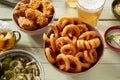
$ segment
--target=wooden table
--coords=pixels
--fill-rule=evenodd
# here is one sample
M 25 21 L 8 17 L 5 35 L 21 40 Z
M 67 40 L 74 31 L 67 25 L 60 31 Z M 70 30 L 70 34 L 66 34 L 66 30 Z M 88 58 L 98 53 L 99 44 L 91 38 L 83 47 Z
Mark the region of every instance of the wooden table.
M 13 8 L 2 4 L 0 4 L 0 20 L 6 21 L 11 25 L 9 25 L 12 30 L 15 30 L 20 31 L 21 35 L 22 35 L 21 39 L 16 45 L 14 48 L 17 49 L 21 49 L 29 51 L 41 62 L 44 68 L 45 74 L 45 80 L 120 80 L 120 52 L 115 52 L 111 50 L 105 45 L 104 55 L 103 56 L 101 60 L 93 69 L 86 73 L 82 74 L 78 76 L 68 76 L 63 74 L 59 72 L 50 65 L 46 59 L 45 55 L 44 54 L 43 45 L 42 34 L 37 36 L 31 36 L 24 33 L 17 29 L 15 25 L 12 20 L 12 14 Z M 113 16 L 111 9 L 111 4 L 113 0 L 106 0 L 106 2 L 104 8 L 97 25 L 97 28 L 102 35 L 102 36 L 104 35 L 104 31 L 109 27 L 113 25 L 119 25 L 120 23 L 120 21 Z M 74 8 L 70 8 L 65 4 L 65 0 L 51 0 L 55 7 L 55 18 L 54 22 L 56 22 L 56 19 L 57 21 L 59 17 L 64 16 L 77 16 L 77 10 Z

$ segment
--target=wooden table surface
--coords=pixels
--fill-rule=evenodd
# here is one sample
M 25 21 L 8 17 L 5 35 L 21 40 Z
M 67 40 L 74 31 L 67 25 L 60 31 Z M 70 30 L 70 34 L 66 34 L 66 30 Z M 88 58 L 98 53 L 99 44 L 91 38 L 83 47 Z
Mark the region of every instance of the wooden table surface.
M 50 65 L 47 60 L 44 54 L 43 45 L 43 43 L 42 34 L 37 36 L 33 36 L 27 35 L 28 34 L 22 32 L 18 29 L 16 27 L 13 21 L 12 20 L 12 15 L 13 7 L 11 7 L 4 5 L 0 3 L 0 20 L 2 20 L 8 22 L 11 29 L 14 30 L 20 31 L 20 32 L 22 36 L 20 41 L 16 44 L 14 48 L 17 49 L 21 49 L 29 51 L 41 62 L 44 68 L 45 74 L 45 80 L 120 80 L 120 52 L 115 52 L 111 50 L 105 45 L 104 54 L 101 60 L 93 69 L 86 73 L 82 74 L 78 76 L 70 76 L 63 74 L 59 72 Z M 106 2 L 104 8 L 97 25 L 97 28 L 101 34 L 103 36 L 106 29 L 113 25 L 120 25 L 120 21 L 113 16 L 111 9 L 111 4 L 113 0 L 106 0 Z M 66 5 L 65 0 L 51 0 L 51 1 L 55 7 L 55 17 L 54 24 L 59 17 L 64 16 L 78 16 L 77 14 L 77 10 L 75 8 L 71 8 Z

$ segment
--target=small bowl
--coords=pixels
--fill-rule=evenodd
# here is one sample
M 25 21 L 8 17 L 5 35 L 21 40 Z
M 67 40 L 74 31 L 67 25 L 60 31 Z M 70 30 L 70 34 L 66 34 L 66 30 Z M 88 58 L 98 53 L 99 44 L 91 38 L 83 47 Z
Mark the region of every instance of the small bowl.
M 99 62 L 103 54 L 104 50 L 104 45 L 102 37 L 98 30 L 91 26 L 85 23 L 86 24 L 88 29 L 90 30 L 88 31 L 95 31 L 97 35 L 97 36 L 100 40 L 101 43 L 99 47 L 96 49 L 98 54 L 98 59 L 94 64 L 93 63 L 91 67 L 87 69 L 80 72 L 77 72 L 73 73 L 75 72 L 71 72 L 63 71 L 61 70 L 56 67 L 56 64 L 52 64 L 48 59 L 46 53 L 46 51 L 45 54 L 47 59 L 50 64 L 58 71 L 65 74 L 66 75 L 75 76 L 73 75 L 78 75 L 82 73 L 85 73 L 93 68 L 94 70 L 95 65 Z M 44 52 L 45 50 L 45 48 L 48 47 L 49 43 L 48 42 L 44 42 Z M 50 30 L 47 35 L 49 37 L 53 32 L 53 30 Z
M 37 67 L 38 67 L 38 73 L 37 74 L 38 74 L 37 76 L 39 79 L 36 80 L 45 80 L 45 78 L 44 78 L 44 69 L 43 69 L 42 65 L 39 60 L 39 61 L 32 55 L 33 54 L 27 51 L 24 50 L 20 50 L 20 49 L 13 49 L 13 50 L 9 50 L 9 51 L 4 52 L 4 54 L 0 55 L 0 72 L 2 72 L 0 73 L 0 77 L 4 75 L 4 72 L 3 71 L 4 71 L 6 72 L 9 71 L 8 64 L 11 66 L 12 65 L 12 62 L 14 62 L 14 61 L 19 60 L 19 63 L 18 64 L 19 64 L 19 66 L 18 65 L 16 67 L 20 67 L 20 64 L 21 62 L 25 64 L 22 64 L 22 66 L 26 66 L 26 68 L 23 69 L 22 67 L 21 70 L 19 71 L 19 68 L 18 69 L 13 66 L 10 69 L 12 69 L 12 68 L 15 69 L 16 72 L 18 72 L 18 73 L 16 73 L 17 74 L 19 73 L 20 74 L 22 72 L 22 70 L 24 70 L 23 72 L 23 74 L 26 74 L 27 71 L 25 70 L 24 69 L 29 68 L 30 69 L 30 67 L 27 67 L 33 64 L 34 65 L 35 64 L 36 65 L 37 64 Z M 30 76 L 28 73 L 26 77 L 28 78 L 28 76 Z M 8 59 L 10 62 L 8 62 Z M 18 58 L 20 58 L 18 59 Z M 13 60 L 15 60 L 13 61 Z M 5 62 L 5 61 L 7 61 Z M 7 65 L 6 65 L 7 64 Z M 27 65 L 27 66 L 26 65 Z M 12 71 L 12 70 L 11 70 Z M 9 77 L 10 77 L 10 76 Z M 1 79 L 1 78 L 0 79 Z
M 12 17 L 13 21 L 15 24 L 17 28 L 26 33 L 30 35 L 37 35 L 41 34 L 49 29 L 48 26 L 48 24 L 53 22 L 55 13 L 55 10 L 53 6 L 53 12 L 52 17 L 49 17 L 49 21 L 47 25 L 41 28 L 40 28 L 33 30 L 27 30 L 20 27 L 18 23 L 18 16 L 14 15 L 14 10 L 16 9 L 13 9 L 13 12 Z M 29 1 L 25 0 L 26 1 L 19 1 L 26 4 L 29 4 Z M 23 17 L 25 17 L 24 15 Z M 36 25 L 38 25 L 37 23 Z M 30 7 L 29 6 L 29 8 L 30 8 Z M 33 19 L 33 21 L 34 21 L 34 20 Z
M 120 0 L 113 0 L 113 2 L 112 2 L 112 11 L 114 15 L 116 18 L 120 18 L 120 13 L 119 14 L 115 10 L 116 5 L 118 5 L 119 4 L 120 5 Z M 119 10 L 120 10 L 120 9 Z M 119 11 L 120 12 L 120 11 Z
M 119 44 L 120 40 L 120 35 L 119 37 L 120 31 L 120 25 L 115 25 L 117 26 L 112 26 L 107 29 L 104 34 L 104 38 L 106 43 L 109 48 L 115 51 L 116 51 L 120 52 L 120 42 Z

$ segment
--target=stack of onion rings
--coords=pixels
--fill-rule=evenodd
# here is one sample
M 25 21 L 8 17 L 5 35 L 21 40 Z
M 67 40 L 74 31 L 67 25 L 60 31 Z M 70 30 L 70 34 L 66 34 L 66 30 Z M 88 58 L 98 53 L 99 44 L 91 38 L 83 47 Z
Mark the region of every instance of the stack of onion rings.
M 88 29 L 86 24 L 81 22 L 79 18 L 75 17 L 61 17 L 58 21 L 57 25 L 55 25 L 52 23 L 48 25 L 52 30 L 52 31 L 49 35 L 45 34 L 43 35 L 43 39 L 45 42 L 45 53 L 47 58 L 50 63 L 54 65 L 59 69 L 63 71 L 74 73 L 82 72 L 83 71 L 89 69 L 92 65 L 93 64 L 97 62 L 98 58 L 98 54 L 96 50 L 101 44 L 100 40 L 97 36 L 96 32 L 95 31 L 91 31 Z
M 92 49 L 99 47 L 100 43 L 100 42 L 99 38 L 92 38 L 94 39 L 86 40 L 77 40 L 77 47 L 79 50 Z

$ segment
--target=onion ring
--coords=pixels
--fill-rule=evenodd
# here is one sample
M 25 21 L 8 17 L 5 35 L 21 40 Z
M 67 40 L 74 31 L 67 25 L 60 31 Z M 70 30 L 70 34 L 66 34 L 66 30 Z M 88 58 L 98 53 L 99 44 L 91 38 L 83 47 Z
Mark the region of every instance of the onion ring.
M 65 26 L 62 32 L 62 35 L 60 36 L 65 36 L 72 37 L 73 35 L 77 37 L 81 36 L 80 35 L 80 28 L 79 30 L 78 26 L 72 24 L 70 25 Z
M 50 45 L 53 51 L 53 53 L 56 53 L 56 48 L 55 43 L 54 34 L 51 34 L 50 37 Z
M 61 47 L 66 44 L 70 44 L 74 45 L 72 41 L 73 40 L 71 40 L 67 37 L 60 37 L 55 41 L 56 47 L 57 48 L 55 49 L 60 50 Z
M 96 45 L 94 41 L 96 40 L 92 39 L 88 41 L 89 45 L 90 43 L 91 49 L 96 48 Z
M 55 55 L 50 48 L 45 48 L 45 51 L 48 61 L 53 64 L 55 63 Z
M 53 24 L 51 23 L 47 26 L 51 27 L 55 35 L 55 39 L 57 39 L 59 36 L 58 30 L 56 26 Z
M 72 21 L 73 19 L 73 24 L 78 25 L 78 24 L 82 24 L 82 23 L 80 19 L 76 17 L 71 17 Z
M 80 61 L 75 57 L 71 55 L 66 55 L 67 57 L 70 61 L 70 70 L 68 71 L 73 72 L 78 72 L 82 71 L 82 67 Z
M 87 62 L 91 63 L 95 63 L 96 62 L 98 58 L 97 51 L 95 49 L 91 49 L 87 51 L 86 49 L 83 54 L 84 54 L 84 57 Z
M 83 68 L 89 68 L 91 64 L 85 61 L 84 58 L 83 52 L 79 52 L 74 56 L 77 57 L 78 60 L 80 61 Z
M 75 46 L 70 44 L 65 44 L 67 45 L 62 46 L 60 50 L 60 52 L 66 55 L 73 55 L 73 57 L 76 53 L 76 49 Z
M 77 49 L 80 50 L 85 50 L 84 41 L 85 40 L 77 40 Z
M 77 40 L 77 47 L 79 50 L 92 49 L 96 48 L 100 46 L 100 42 L 99 38 L 94 38 L 90 40 Z
M 78 24 L 80 25 L 76 25 L 78 26 L 80 30 L 80 34 L 84 33 L 84 32 L 88 31 L 88 29 L 86 25 L 87 24 Z
M 69 24 L 73 24 L 73 22 L 71 18 L 67 17 L 62 17 L 58 20 L 57 27 L 60 29 L 58 30 L 62 30 L 65 26 Z
M 99 38 L 95 38 L 93 39 L 96 46 L 96 48 L 100 46 L 101 43 Z
M 91 46 L 88 40 L 87 42 L 85 39 L 84 43 L 84 47 L 85 45 L 86 49 L 91 49 Z M 94 48 L 93 46 L 92 48 Z
M 94 31 L 88 31 L 84 32 L 84 33 L 80 35 L 78 39 L 81 39 L 88 40 L 93 38 L 96 37 L 96 32 Z
M 72 39 L 73 44 L 76 46 L 77 41 L 77 37 L 75 36 L 73 36 Z
M 61 53 L 58 55 L 57 54 L 56 61 L 57 65 L 60 70 L 67 71 L 70 69 L 70 62 L 66 55 Z

